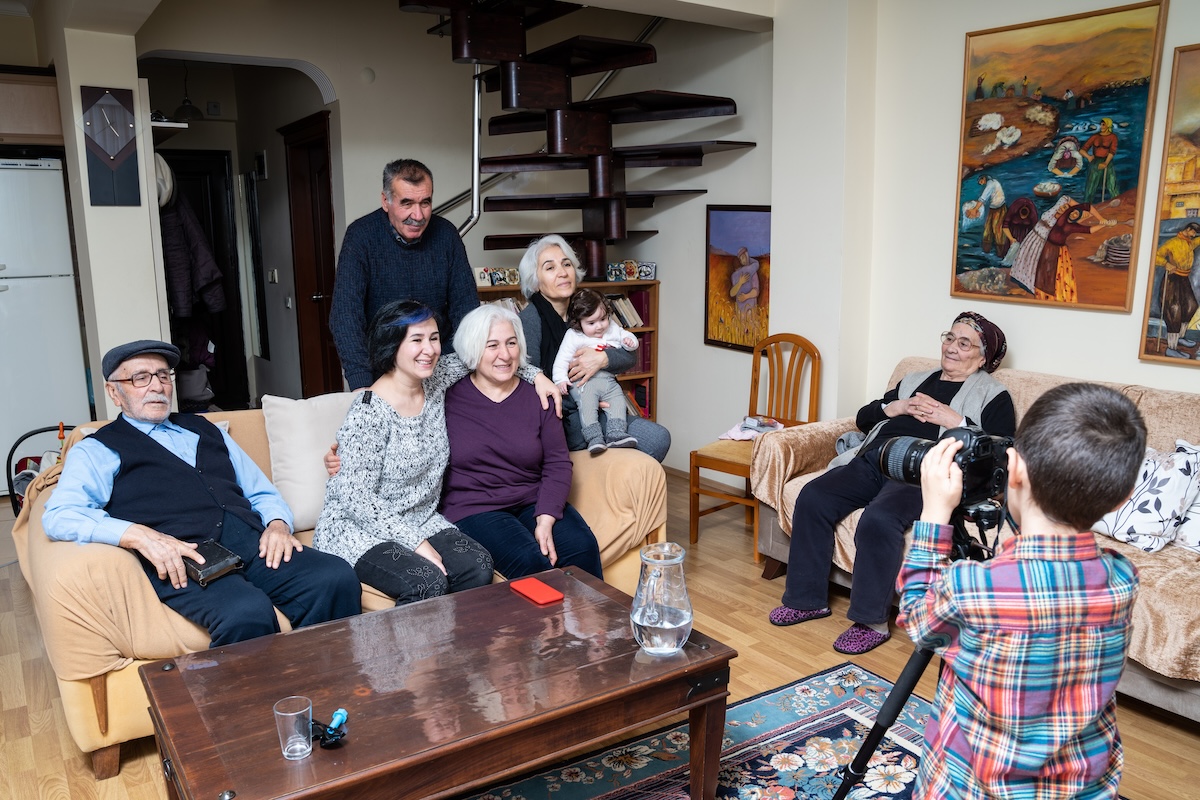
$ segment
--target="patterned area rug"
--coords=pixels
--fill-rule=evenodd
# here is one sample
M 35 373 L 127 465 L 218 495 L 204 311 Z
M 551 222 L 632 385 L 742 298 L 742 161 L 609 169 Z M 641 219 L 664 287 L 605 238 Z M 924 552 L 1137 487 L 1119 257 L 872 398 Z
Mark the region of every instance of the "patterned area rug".
M 849 662 L 730 706 L 727 710 L 717 797 L 744 800 L 792 800 L 796 798 L 830 799 L 839 786 L 839 769 L 853 759 L 893 684 Z M 686 723 L 472 796 L 473 800 L 687 800 L 688 794 L 689 731 Z M 863 784 L 851 791 L 848 798 L 910 798 L 922 745 L 922 732 L 931 707 L 926 700 L 913 696 L 873 757 Z

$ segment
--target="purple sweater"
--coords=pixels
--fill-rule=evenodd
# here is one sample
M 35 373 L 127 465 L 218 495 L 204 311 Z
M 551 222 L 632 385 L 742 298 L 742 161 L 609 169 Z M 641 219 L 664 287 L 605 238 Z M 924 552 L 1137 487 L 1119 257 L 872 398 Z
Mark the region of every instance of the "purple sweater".
M 561 520 L 571 484 L 572 468 L 563 427 L 553 408 L 543 411 L 535 389 L 523 381 L 503 402 L 495 403 L 481 393 L 470 379 L 464 379 L 446 391 L 445 414 L 450 446 L 450 459 L 445 478 L 441 512 L 453 524 L 473 514 L 532 504 L 536 505 L 536 515 L 547 514 Z

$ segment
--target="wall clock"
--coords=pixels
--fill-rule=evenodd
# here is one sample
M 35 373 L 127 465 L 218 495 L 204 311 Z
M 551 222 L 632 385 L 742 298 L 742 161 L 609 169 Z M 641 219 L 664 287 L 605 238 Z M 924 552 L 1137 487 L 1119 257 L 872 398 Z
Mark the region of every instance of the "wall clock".
M 141 204 L 137 149 L 137 129 L 132 90 L 82 86 L 80 90 L 83 111 L 78 120 L 85 142 L 91 205 L 137 206 Z

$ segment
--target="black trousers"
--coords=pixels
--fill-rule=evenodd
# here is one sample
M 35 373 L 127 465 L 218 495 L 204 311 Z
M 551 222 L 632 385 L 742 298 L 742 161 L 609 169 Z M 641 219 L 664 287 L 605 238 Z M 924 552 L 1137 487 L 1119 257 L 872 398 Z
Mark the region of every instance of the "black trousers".
M 359 559 L 354 568 L 359 580 L 395 598 L 397 606 L 428 598 L 489 584 L 493 578 L 493 561 L 489 552 L 479 543 L 456 528 L 445 528 L 427 540 L 439 554 L 447 571 L 445 575 L 430 561 L 397 543 L 389 542 L 376 545 Z
M 855 509 L 865 508 L 854 533 L 856 550 L 848 619 L 865 625 L 887 622 L 904 551 L 905 532 L 921 514 L 921 488 L 885 478 L 872 454 L 828 471 L 805 486 L 796 500 L 783 605 L 800 610 L 818 609 L 828 605 L 828 583 L 833 560 L 835 525 Z
M 235 516 L 226 513 L 219 542 L 242 558 L 243 568 L 230 573 L 203 587 L 191 580 L 182 589 L 175 589 L 169 581 L 159 579 L 155 568 L 142 558 L 143 566 L 161 601 L 186 618 L 206 628 L 210 634 L 210 647 L 217 647 L 277 632 L 279 628 L 274 608 L 279 608 L 295 629 L 361 613 L 361 586 L 353 571 L 343 559 L 306 547 L 273 570 L 258 556 L 260 533 Z

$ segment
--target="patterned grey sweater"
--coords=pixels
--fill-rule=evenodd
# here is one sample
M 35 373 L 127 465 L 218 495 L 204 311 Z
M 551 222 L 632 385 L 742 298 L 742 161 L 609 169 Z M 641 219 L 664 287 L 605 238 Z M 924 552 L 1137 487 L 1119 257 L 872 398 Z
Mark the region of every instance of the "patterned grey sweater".
M 326 483 L 325 502 L 314 533 L 313 546 L 321 551 L 337 555 L 353 566 L 372 546 L 393 541 L 412 551 L 429 537 L 453 525 L 438 512 L 443 476 L 450 454 L 445 422 L 445 391 L 469 373 L 456 354 L 442 354 L 430 378 L 424 380 L 425 402 L 419 415 L 403 418 L 384 400 L 372 394 L 367 402 L 365 392 L 356 396 L 336 437 L 342 469 Z M 522 379 L 532 382 L 540 370 L 527 366 L 518 371 Z

